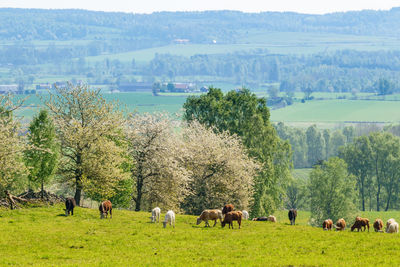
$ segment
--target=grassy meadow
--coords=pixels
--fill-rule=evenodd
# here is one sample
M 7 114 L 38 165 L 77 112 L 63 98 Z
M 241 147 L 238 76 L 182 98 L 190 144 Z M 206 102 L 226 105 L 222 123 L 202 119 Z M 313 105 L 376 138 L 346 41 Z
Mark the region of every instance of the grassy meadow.
M 0 210 L 0 226 L 2 230 L 2 237 L 0 241 L 0 265 L 13 265 L 24 266 L 28 265 L 87 266 L 99 265 L 108 266 L 143 266 L 156 265 L 171 266 L 214 265 L 218 266 L 301 265 L 357 266 L 364 265 L 400 265 L 400 257 L 394 257 L 400 244 L 400 236 L 373 232 L 350 232 L 347 228 L 345 232 L 327 231 L 307 225 L 309 213 L 300 211 L 296 226 L 289 226 L 286 211 L 277 212 L 278 223 L 243 221 L 242 229 L 238 229 L 235 221 L 235 229 L 222 228 L 219 224 L 214 228 L 205 228 L 203 224 L 195 226 L 195 216 L 177 215 L 175 228 L 162 229 L 162 223 L 156 224 L 149 223 L 150 213 L 115 210 L 112 219 L 100 220 L 97 209 L 76 208 L 74 216 L 65 217 L 61 205 L 56 206 L 16 210 Z M 367 213 L 372 221 L 377 215 L 385 220 L 390 217 L 400 218 L 400 212 L 390 212 L 386 213 Z

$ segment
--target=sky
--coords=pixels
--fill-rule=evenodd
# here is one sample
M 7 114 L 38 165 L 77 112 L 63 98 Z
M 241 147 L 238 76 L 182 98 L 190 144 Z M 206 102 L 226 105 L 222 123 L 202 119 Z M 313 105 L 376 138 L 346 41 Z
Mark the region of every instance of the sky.
M 378 10 L 387 10 L 391 8 L 400 6 L 400 0 L 298 0 L 0 0 L 0 7 L 36 8 L 57 9 L 64 9 L 68 8 L 92 10 L 103 11 L 118 11 L 130 13 L 150 13 L 158 11 L 191 11 L 214 10 L 238 10 L 246 12 L 279 11 L 292 11 L 301 13 L 318 14 L 355 10 L 369 9 Z

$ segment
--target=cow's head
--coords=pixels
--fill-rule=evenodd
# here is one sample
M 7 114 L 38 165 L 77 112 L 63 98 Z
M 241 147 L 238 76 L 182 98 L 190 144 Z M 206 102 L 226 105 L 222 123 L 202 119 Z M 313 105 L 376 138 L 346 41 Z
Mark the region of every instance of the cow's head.
M 165 220 L 163 223 L 163 227 L 166 228 L 167 222 Z
M 196 225 L 199 225 L 200 224 L 202 220 L 201 220 L 199 216 L 197 219 Z

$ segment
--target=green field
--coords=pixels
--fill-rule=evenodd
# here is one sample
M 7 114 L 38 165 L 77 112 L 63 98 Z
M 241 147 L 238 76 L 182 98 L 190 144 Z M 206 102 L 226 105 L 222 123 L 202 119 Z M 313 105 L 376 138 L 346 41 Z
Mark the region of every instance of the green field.
M 290 106 L 284 108 L 271 111 L 271 120 L 276 122 L 280 121 L 285 122 L 309 122 L 316 123 L 320 122 L 324 123 L 353 122 L 391 122 L 393 123 L 400 122 L 400 104 L 396 101 L 378 101 L 356 100 L 322 100 L 320 101 L 308 101 L 305 103 L 296 103 Z
M 117 59 L 123 62 L 131 62 L 133 58 L 138 63 L 146 63 L 153 59 L 156 53 L 161 54 L 168 54 L 185 56 L 189 57 L 198 54 L 212 54 L 231 53 L 239 51 L 247 51 L 257 49 L 267 49 L 269 53 L 278 54 L 305 54 L 348 49 L 352 49 L 366 51 L 383 50 L 381 49 L 392 50 L 397 50 L 400 45 L 400 39 L 392 37 L 382 37 L 334 34 L 290 32 L 274 32 L 255 30 L 249 30 L 241 34 L 241 38 L 234 44 L 227 44 L 222 40 L 217 40 L 217 44 L 173 44 L 166 46 L 138 50 L 129 52 L 86 57 L 88 63 L 102 61 L 106 59 L 113 60 Z
M 277 212 L 278 223 L 244 221 L 240 230 L 235 223 L 235 229 L 221 228 L 219 224 L 214 228 L 204 228 L 204 224 L 195 226 L 195 216 L 177 215 L 176 227 L 163 229 L 161 224 L 149 224 L 150 213 L 115 210 L 112 219 L 99 220 L 98 210 L 76 208 L 74 217 L 65 217 L 61 206 L 25 209 L 10 211 L 0 211 L 0 223 L 2 234 L 0 241 L 0 265 L 86 266 L 100 265 L 107 266 L 148 266 L 152 265 L 163 266 L 190 266 L 194 265 L 211 266 L 251 266 L 322 265 L 333 266 L 390 265 L 395 266 L 400 264 L 400 257 L 396 256 L 400 242 L 400 236 L 373 232 L 349 232 L 324 231 L 320 228 L 307 226 L 309 213 L 300 211 L 296 226 L 289 226 L 286 211 Z M 362 214 L 373 220 L 379 215 L 384 220 L 390 217 L 400 218 L 400 212 Z

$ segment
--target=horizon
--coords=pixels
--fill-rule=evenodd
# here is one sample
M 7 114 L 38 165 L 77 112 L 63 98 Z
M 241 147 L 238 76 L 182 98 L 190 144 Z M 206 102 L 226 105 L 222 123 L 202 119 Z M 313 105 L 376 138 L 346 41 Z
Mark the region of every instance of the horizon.
M 150 14 L 160 12 L 194 12 L 227 10 L 232 11 L 240 11 L 246 13 L 277 12 L 292 12 L 304 14 L 322 15 L 332 13 L 367 10 L 386 11 L 400 6 L 400 2 L 393 0 L 384 0 L 378 3 L 372 0 L 351 2 L 343 0 L 332 2 L 309 0 L 299 2 L 294 0 L 283 0 L 278 3 L 260 3 L 255 0 L 250 0 L 245 3 L 241 1 L 233 0 L 229 1 L 225 0 L 221 0 L 217 2 L 212 0 L 204 0 L 200 3 L 191 1 L 171 0 L 167 2 L 159 0 L 150 0 L 143 3 L 127 3 L 121 0 L 114 0 L 112 4 L 107 1 L 92 1 L 94 0 L 82 1 L 72 0 L 67 3 L 58 1 L 38 0 L 34 2 L 23 0 L 13 0 L 0 1 L 0 8 L 46 9 L 47 10 L 56 10 L 73 9 L 93 11 L 114 12 L 118 12 L 138 14 Z

